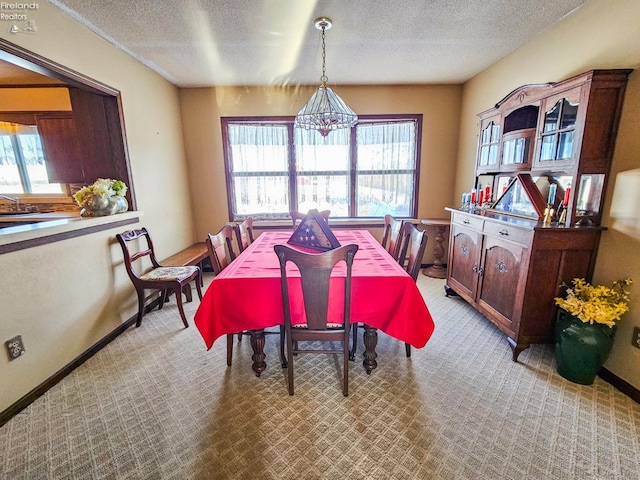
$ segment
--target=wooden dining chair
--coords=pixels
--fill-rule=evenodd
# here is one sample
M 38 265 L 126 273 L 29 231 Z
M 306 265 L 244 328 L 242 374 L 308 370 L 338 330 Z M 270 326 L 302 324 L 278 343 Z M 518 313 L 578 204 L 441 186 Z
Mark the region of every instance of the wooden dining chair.
M 293 249 L 285 245 L 275 245 L 274 249 L 280 262 L 282 300 L 283 304 L 286 345 L 289 395 L 294 395 L 294 379 L 293 356 L 302 353 L 343 354 L 343 395 L 348 396 L 349 333 L 350 329 L 351 288 L 352 266 L 359 245 L 350 244 L 322 253 L 308 253 Z M 329 318 L 329 288 L 331 274 L 336 264 L 341 261 L 346 262 L 346 277 L 343 285 L 344 299 L 344 306 L 340 316 L 335 318 Z M 295 264 L 299 270 L 303 304 L 307 323 L 292 325 L 289 283 L 286 266 L 289 261 Z M 341 343 L 341 349 L 331 348 L 318 349 L 302 348 L 300 342 L 306 341 L 333 342 Z
M 210 261 L 215 275 L 221 273 L 236 257 L 232 245 L 234 234 L 234 228 L 230 225 L 225 225 L 215 234 L 207 234 L 205 241 L 209 254 Z M 235 334 L 227 334 L 227 365 L 232 366 L 233 344 L 233 339 Z M 280 327 L 279 331 L 265 331 L 265 334 L 275 334 L 284 335 L 284 329 Z M 242 331 L 237 333 L 239 343 L 243 336 L 250 336 L 250 332 Z M 284 342 L 282 339 L 281 344 L 281 363 L 284 363 Z
M 234 231 L 232 225 L 225 225 L 215 234 L 207 234 L 205 241 L 208 250 L 210 262 L 215 275 L 218 275 L 229 263 L 235 259 L 235 254 L 232 243 L 234 236 Z
M 161 309 L 171 290 L 175 293 L 177 306 L 185 328 L 189 326 L 183 309 L 182 298 L 183 290 L 188 301 L 192 301 L 190 282 L 195 281 L 198 297 L 202 300 L 201 281 L 201 270 L 199 266 L 162 266 L 158 261 L 155 254 L 154 247 L 151 237 L 146 228 L 131 230 L 115 235 L 122 248 L 126 270 L 136 290 L 138 299 L 138 310 L 136 327 L 140 326 L 145 310 L 145 290 L 160 290 L 159 309 Z M 146 270 L 145 262 L 150 263 L 151 268 Z
M 428 238 L 426 231 L 420 230 L 410 222 L 405 222 L 401 231 L 402 244 L 399 255 L 399 263 L 405 266 L 406 271 L 410 275 L 414 282 L 416 282 L 419 274 Z M 405 342 L 406 354 L 407 358 L 411 356 L 411 345 Z
M 238 250 L 238 254 L 242 253 L 254 240 L 253 229 L 253 221 L 252 217 L 247 217 L 243 222 L 237 223 L 233 226 L 237 242 Z
M 232 226 L 227 224 L 220 229 L 216 234 L 207 234 L 205 241 L 209 254 L 210 261 L 215 275 L 220 274 L 235 258 L 235 253 L 232 244 L 234 234 L 234 230 Z M 227 365 L 232 366 L 232 360 L 233 340 L 234 334 L 227 334 Z M 240 341 L 242 337 L 242 332 L 238 332 L 238 340 Z
M 384 220 L 384 227 L 383 236 L 381 244 L 391 255 L 394 259 L 398 260 L 398 256 L 400 252 L 401 244 L 400 238 L 404 221 L 395 219 L 392 215 L 386 214 Z
M 402 264 L 403 262 L 399 260 L 400 251 L 402 246 L 403 240 L 402 236 L 404 231 L 403 226 L 406 222 L 402 220 L 398 220 L 387 213 L 384 218 L 384 225 L 383 236 L 381 244 L 394 259 Z M 350 359 L 354 361 L 357 347 L 357 338 L 360 325 L 356 322 L 352 327 L 353 332 L 352 345 L 350 352 Z
M 290 214 L 293 223 L 293 227 L 296 227 L 298 224 L 300 222 L 305 218 L 307 214 L 297 211 L 291 211 Z M 319 212 L 319 213 L 324 219 L 327 223 L 329 222 L 329 218 L 331 211 L 329 210 L 324 210 Z

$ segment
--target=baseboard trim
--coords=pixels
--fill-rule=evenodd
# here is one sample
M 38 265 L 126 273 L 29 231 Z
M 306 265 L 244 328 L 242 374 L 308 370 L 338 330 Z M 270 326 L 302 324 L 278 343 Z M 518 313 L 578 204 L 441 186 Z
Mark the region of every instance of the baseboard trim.
M 628 396 L 637 403 L 640 403 L 640 390 L 619 377 L 610 371 L 603 367 L 598 374 L 598 376 L 624 394 Z
M 137 317 L 137 313 L 101 339 L 84 352 L 44 381 L 6 409 L 0 413 L 0 428 L 12 418 L 23 410 L 77 368 L 98 352 L 131 326 L 135 324 Z M 159 305 L 159 296 L 145 307 L 145 312 L 149 312 L 154 308 Z M 151 295 L 157 295 L 157 293 Z

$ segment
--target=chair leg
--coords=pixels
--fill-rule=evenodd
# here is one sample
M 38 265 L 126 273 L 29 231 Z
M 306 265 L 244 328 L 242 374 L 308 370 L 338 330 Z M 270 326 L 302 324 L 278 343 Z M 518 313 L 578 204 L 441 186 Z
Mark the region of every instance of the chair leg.
M 196 280 L 196 288 L 199 299 L 200 300 L 202 300 L 202 287 L 201 289 L 202 281 L 202 272 L 201 270 L 198 277 Z
M 141 324 L 142 318 L 144 314 L 145 303 L 144 294 L 144 289 L 137 289 L 138 303 L 138 313 L 136 323 L 136 328 L 140 326 Z
M 182 286 L 182 291 L 185 295 L 186 300 L 187 302 L 191 302 L 192 300 L 192 291 L 190 283 L 188 283 Z
M 179 287 L 175 289 L 176 302 L 179 310 L 179 312 L 181 317 L 184 324 L 185 328 L 188 328 L 189 326 L 188 322 L 185 315 L 183 308 L 182 299 L 181 288 Z
M 287 362 L 285 358 L 285 335 L 284 326 L 280 324 L 280 353 L 281 365 L 282 369 L 287 368 Z
M 227 339 L 226 337 L 227 345 L 227 365 L 230 366 L 232 365 L 232 359 L 233 339 L 234 334 L 227 334 Z
M 344 344 L 343 349 L 344 350 L 343 357 L 344 370 L 343 375 L 343 396 L 348 396 L 348 374 L 349 360 L 350 352 L 348 348 L 348 333 L 344 340 Z
M 287 360 L 288 384 L 289 394 L 294 396 L 294 386 L 293 357 L 293 343 L 289 334 L 287 337 Z
M 409 343 L 405 343 L 406 357 L 411 357 L 411 345 Z
M 354 361 L 355 361 L 355 357 L 357 346 L 358 327 L 358 323 L 352 323 L 351 325 L 351 329 L 353 329 L 353 334 L 352 347 L 349 353 L 349 360 Z
M 158 310 L 159 309 L 160 311 L 163 307 L 164 303 L 169 301 L 169 297 L 170 295 L 171 289 L 164 289 L 160 291 L 159 304 Z

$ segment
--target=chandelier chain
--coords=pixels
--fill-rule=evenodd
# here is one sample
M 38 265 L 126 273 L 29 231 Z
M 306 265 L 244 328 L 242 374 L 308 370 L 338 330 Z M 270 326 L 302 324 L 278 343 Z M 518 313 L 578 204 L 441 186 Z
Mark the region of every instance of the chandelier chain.
M 323 86 L 327 84 L 326 83 L 328 79 L 326 75 L 326 61 L 325 40 L 325 27 L 323 24 L 322 29 L 322 72 L 321 81 Z

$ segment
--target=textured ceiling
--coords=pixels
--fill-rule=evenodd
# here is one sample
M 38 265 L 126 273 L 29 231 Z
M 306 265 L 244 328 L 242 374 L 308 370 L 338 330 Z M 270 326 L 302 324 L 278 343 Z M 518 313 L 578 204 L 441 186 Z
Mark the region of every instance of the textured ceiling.
M 116 0 L 49 0 L 55 5 L 174 84 L 184 87 L 236 85 L 311 85 L 319 83 L 321 72 L 321 34 L 313 25 L 314 18 L 328 15 L 333 21 L 333 27 L 326 32 L 327 75 L 331 84 L 411 84 L 464 82 L 559 21 L 588 0 L 223 0 L 139 0 L 124 3 Z

